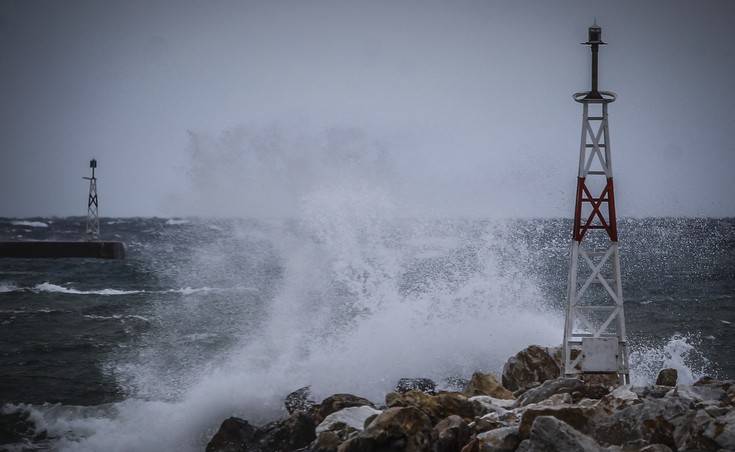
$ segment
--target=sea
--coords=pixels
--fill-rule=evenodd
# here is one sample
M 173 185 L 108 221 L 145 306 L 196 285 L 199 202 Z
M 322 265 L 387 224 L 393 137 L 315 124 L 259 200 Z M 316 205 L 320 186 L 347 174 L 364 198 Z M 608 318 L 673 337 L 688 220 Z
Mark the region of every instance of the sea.
M 159 218 L 102 218 L 102 238 L 126 242 L 126 260 L 66 259 L 0 259 L 0 450 L 125 451 L 201 451 L 224 418 L 235 415 L 259 424 L 284 415 L 283 398 L 293 390 L 310 385 L 315 399 L 339 392 L 355 393 L 380 403 L 400 377 L 428 377 L 447 389 L 476 370 L 499 373 L 507 359 L 531 343 L 554 347 L 562 342 L 564 305 L 568 279 L 571 223 L 568 219 L 531 219 L 407 218 L 349 204 L 329 209 L 316 206 L 297 219 Z M 701 377 L 735 378 L 735 218 L 623 218 L 619 223 L 620 252 L 633 384 L 653 384 L 660 368 L 675 367 L 683 384 Z M 0 240 L 80 239 L 85 218 L 0 218 Z

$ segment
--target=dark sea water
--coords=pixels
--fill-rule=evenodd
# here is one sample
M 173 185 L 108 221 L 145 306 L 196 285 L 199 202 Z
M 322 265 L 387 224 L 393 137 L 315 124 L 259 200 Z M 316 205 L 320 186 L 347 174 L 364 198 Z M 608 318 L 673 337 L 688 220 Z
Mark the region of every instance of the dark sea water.
M 3 415 L 25 418 L 34 428 L 12 438 L 18 448 L 73 450 L 201 450 L 213 428 L 230 413 L 262 421 L 279 413 L 282 396 L 304 384 L 312 384 L 316 392 L 355 391 L 378 399 L 401 376 L 428 376 L 437 380 L 479 369 L 498 371 L 506 358 L 530 343 L 560 344 L 562 339 L 561 318 L 567 280 L 570 222 L 563 220 L 483 221 L 475 220 L 396 220 L 391 222 L 345 217 L 326 220 L 318 215 L 306 221 L 178 220 L 155 218 L 107 218 L 102 221 L 103 237 L 126 242 L 129 257 L 122 261 L 83 259 L 0 259 L 0 403 Z M 706 374 L 735 379 L 735 219 L 663 219 L 622 220 L 620 239 L 627 326 L 633 350 L 634 382 L 647 383 L 664 366 L 675 366 L 686 379 Z M 83 218 L 0 219 L 0 240 L 76 239 L 83 228 Z

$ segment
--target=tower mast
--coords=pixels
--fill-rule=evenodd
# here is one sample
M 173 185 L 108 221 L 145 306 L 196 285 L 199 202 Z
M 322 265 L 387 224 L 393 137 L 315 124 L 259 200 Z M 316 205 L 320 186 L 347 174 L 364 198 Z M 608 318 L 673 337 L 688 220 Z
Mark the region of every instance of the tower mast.
M 100 229 L 99 224 L 97 188 L 95 172 L 97 165 L 96 159 L 92 159 L 89 164 L 91 171 L 91 177 L 84 177 L 84 179 L 89 180 L 89 185 L 88 206 L 86 226 L 86 231 L 85 235 L 87 240 L 99 240 L 99 235 Z
M 601 29 L 595 22 L 588 30 L 588 41 L 582 44 L 590 46 L 592 54 L 591 90 L 575 93 L 572 98 L 583 105 L 582 126 L 574 217 L 564 339 L 564 375 L 579 376 L 586 374 L 616 374 L 621 384 L 629 381 L 628 360 L 619 254 L 608 117 L 608 105 L 616 100 L 616 93 L 598 90 L 598 48 L 606 43 L 601 40 Z M 601 193 L 596 198 L 592 193 Z

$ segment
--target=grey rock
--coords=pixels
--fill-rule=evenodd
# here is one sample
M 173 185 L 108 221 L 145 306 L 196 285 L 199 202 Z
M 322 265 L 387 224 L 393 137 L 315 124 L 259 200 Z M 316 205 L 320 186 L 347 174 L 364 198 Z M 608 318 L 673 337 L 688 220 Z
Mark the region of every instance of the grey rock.
M 525 452 L 594 452 L 607 450 L 602 447 L 594 440 L 575 429 L 564 422 L 556 418 L 548 416 L 540 416 L 535 419 L 528 440 L 523 441 L 517 450 Z
M 696 413 L 691 408 L 690 402 L 674 397 L 665 397 L 660 399 L 651 399 L 637 400 L 635 404 L 625 406 L 611 413 L 606 413 L 595 415 L 590 425 L 590 433 L 599 441 L 606 444 L 623 445 L 662 443 L 674 449 L 678 448 L 677 439 L 680 443 L 688 439 L 691 428 L 690 422 Z
M 703 433 L 705 437 L 710 439 L 717 443 L 718 446 L 727 450 L 735 450 L 735 411 L 730 411 L 727 415 L 718 417 L 711 423 L 707 427 Z
M 256 429 L 245 420 L 234 417 L 230 417 L 223 422 L 217 432 L 206 446 L 206 452 L 238 452 L 246 450 L 247 443 L 252 442 Z
M 710 402 L 717 403 L 728 400 L 728 396 L 725 390 L 716 385 L 678 385 L 668 393 L 667 396 L 677 397 L 695 402 Z
M 308 446 L 316 437 L 315 431 L 316 423 L 313 417 L 301 411 L 297 411 L 286 419 L 267 424 L 257 430 L 251 442 L 247 444 L 246 452 L 288 452 Z
M 593 412 L 591 409 L 570 405 L 553 406 L 537 405 L 528 405 L 522 415 L 521 421 L 519 425 L 519 433 L 522 439 L 528 438 L 533 425 L 538 417 L 553 417 L 566 423 L 578 430 L 584 432 L 588 431 L 589 427 L 590 418 Z
M 311 416 L 301 411 L 297 411 L 286 419 L 272 422 L 260 428 L 254 428 L 247 421 L 233 417 L 225 420 L 219 430 L 206 447 L 206 452 L 290 452 L 308 446 L 315 438 L 315 422 Z
M 472 432 L 465 420 L 458 416 L 452 415 L 440 421 L 432 430 L 432 452 L 459 452 L 462 448 L 470 439 Z
M 585 390 L 585 384 L 582 380 L 573 378 L 557 378 L 559 379 L 548 380 L 544 382 L 539 386 L 528 390 L 519 398 L 519 406 L 525 406 L 531 404 L 540 402 L 547 399 L 556 394 L 579 392 Z
M 670 387 L 676 386 L 677 382 L 678 374 L 677 370 L 672 368 L 667 368 L 661 370 L 657 376 L 656 385 L 667 386 L 672 386 Z
M 517 448 L 520 442 L 519 432 L 517 427 L 506 427 L 488 431 L 477 435 L 477 439 L 479 440 L 479 449 L 484 452 L 512 452 Z

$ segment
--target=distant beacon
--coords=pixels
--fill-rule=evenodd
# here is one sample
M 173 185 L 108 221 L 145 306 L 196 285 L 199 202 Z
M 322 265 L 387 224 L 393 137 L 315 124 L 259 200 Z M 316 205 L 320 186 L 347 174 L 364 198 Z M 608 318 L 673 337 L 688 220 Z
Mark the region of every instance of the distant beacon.
M 629 382 L 629 371 L 618 241 L 608 121 L 608 105 L 616 100 L 616 93 L 598 90 L 598 58 L 599 46 L 604 45 L 601 28 L 596 22 L 588 30 L 588 41 L 581 44 L 590 46 L 592 55 L 591 78 L 591 90 L 573 94 L 573 99 L 583 105 L 583 113 L 571 255 L 564 337 L 564 375 L 570 377 L 598 374 L 606 374 L 617 379 L 624 384 Z
M 96 158 L 89 161 L 92 176 L 82 178 L 90 181 L 89 188 L 87 216 L 85 234 L 82 240 L 71 241 L 45 240 L 22 241 L 14 240 L 0 242 L 0 258 L 19 258 L 23 259 L 38 258 L 44 259 L 53 258 L 84 258 L 107 259 L 126 259 L 126 248 L 124 243 L 120 241 L 106 241 L 100 240 L 100 231 L 98 209 L 97 180 L 95 173 L 97 166 Z
M 88 202 L 87 217 L 85 238 L 88 240 L 99 240 L 100 234 L 98 207 L 98 199 L 96 182 L 95 171 L 97 167 L 97 162 L 94 158 L 90 160 L 89 166 L 91 170 L 91 177 L 83 178 L 89 180 L 89 189 Z

